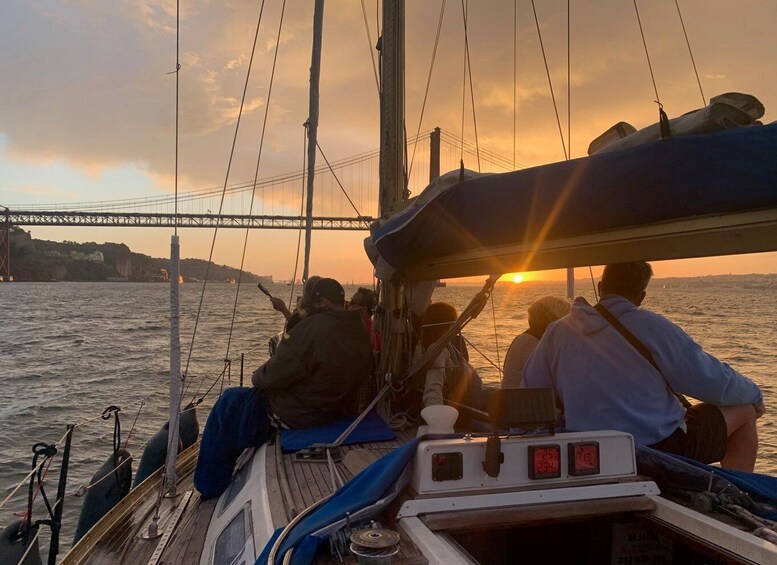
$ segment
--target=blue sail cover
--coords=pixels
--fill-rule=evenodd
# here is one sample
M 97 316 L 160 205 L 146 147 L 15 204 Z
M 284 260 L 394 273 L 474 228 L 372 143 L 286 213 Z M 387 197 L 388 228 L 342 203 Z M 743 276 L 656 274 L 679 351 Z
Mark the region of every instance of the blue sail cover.
M 465 181 L 438 195 L 424 206 L 405 210 L 376 229 L 366 243 L 377 248 L 381 263 L 408 280 L 429 280 L 437 278 L 603 264 L 616 261 L 672 259 L 777 250 L 777 124 L 668 139 L 625 150 Z
M 331 498 L 300 521 L 282 543 L 277 554 L 280 559 L 290 549 L 295 548 L 291 561 L 293 565 L 312 563 L 317 547 L 327 539 L 326 535 L 315 535 L 329 526 L 374 504 L 386 496 L 391 486 L 399 480 L 415 453 L 418 444 L 423 438 L 415 438 L 374 462 L 333 494 Z M 267 563 L 273 545 L 283 529 L 279 528 L 274 534 L 256 561 L 256 565 L 263 565 Z

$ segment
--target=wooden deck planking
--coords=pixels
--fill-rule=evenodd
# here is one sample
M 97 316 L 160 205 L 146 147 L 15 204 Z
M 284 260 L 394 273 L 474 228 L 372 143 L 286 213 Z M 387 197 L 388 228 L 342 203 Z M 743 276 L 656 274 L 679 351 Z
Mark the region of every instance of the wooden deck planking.
M 286 471 L 279 467 L 277 458 L 280 453 L 280 442 L 276 440 L 276 444 L 267 446 L 265 468 L 267 479 L 267 493 L 270 505 L 271 516 L 275 528 L 285 526 L 291 518 L 287 502 L 284 498 L 284 494 L 279 479 L 279 473 Z
M 178 527 L 161 557 L 160 562 L 166 565 L 188 565 L 199 562 L 203 551 L 206 534 L 214 511 L 219 498 L 212 498 L 206 501 L 201 500 L 199 493 L 195 491 L 184 516 L 182 516 Z
M 303 503 L 296 509 L 300 511 L 333 492 L 329 467 L 326 462 L 295 461 L 293 454 L 281 454 L 279 450 L 273 452 L 271 457 L 269 453 L 266 463 L 268 478 L 274 475 L 278 478 L 282 472 L 286 474 L 293 497 Z M 378 459 L 415 437 L 416 428 L 403 431 L 399 431 L 395 440 L 380 442 L 371 442 L 341 447 L 343 459 L 336 463 L 337 470 L 346 482 L 356 475 L 345 466 L 344 459 L 350 450 L 363 450 L 364 464 Z M 412 541 L 400 532 L 401 545 L 399 553 L 392 559 L 392 563 L 408 565 L 423 565 L 429 563 Z M 282 492 L 267 490 L 271 498 L 271 504 L 284 504 L 287 514 L 289 510 Z M 328 557 L 326 549 L 317 558 L 316 563 L 330 563 L 339 562 Z M 395 529 L 395 525 L 392 517 L 388 517 L 382 525 Z M 344 556 L 346 564 L 355 564 L 356 560 L 352 555 Z M 275 521 L 275 512 L 272 517 Z

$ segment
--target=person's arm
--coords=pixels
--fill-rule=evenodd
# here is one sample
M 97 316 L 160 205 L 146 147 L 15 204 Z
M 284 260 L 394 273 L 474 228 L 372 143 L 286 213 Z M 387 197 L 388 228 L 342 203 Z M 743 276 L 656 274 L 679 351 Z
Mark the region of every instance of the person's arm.
M 273 309 L 283 314 L 283 315 L 287 321 L 291 318 L 292 314 L 288 309 L 286 305 L 282 299 L 273 296 L 269 296 L 269 299 L 273 307 Z
M 297 325 L 293 332 L 284 334 L 284 342 L 279 346 L 276 354 L 254 372 L 252 376 L 252 383 L 258 390 L 289 388 L 308 374 L 308 365 L 312 355 L 315 344 L 313 340 L 313 335 L 316 329 L 316 325 L 314 319 L 308 319 L 306 323 Z
M 763 408 L 763 397 L 759 387 L 755 383 L 712 355 L 707 352 L 680 328 L 670 322 L 671 326 L 664 329 L 663 334 L 667 342 L 659 348 L 660 354 L 655 358 L 666 379 L 675 391 L 685 394 L 702 401 L 719 406 L 753 404 L 757 412 Z

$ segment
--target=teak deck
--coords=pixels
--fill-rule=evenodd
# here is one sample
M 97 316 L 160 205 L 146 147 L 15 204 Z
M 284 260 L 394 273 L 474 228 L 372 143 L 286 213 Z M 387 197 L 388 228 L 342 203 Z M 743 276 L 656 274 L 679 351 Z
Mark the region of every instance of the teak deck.
M 168 565 L 199 564 L 208 527 L 218 499 L 202 501 L 193 484 L 193 475 L 199 448 L 197 443 L 180 454 L 177 465 L 178 483 L 178 497 L 163 499 L 159 515 L 158 530 L 161 536 L 154 539 L 146 539 L 141 536 L 148 531 L 157 497 L 161 469 L 132 491 L 102 520 L 75 545 L 63 560 L 62 565 L 86 564 L 95 565 L 115 565 L 119 563 L 149 563 L 161 541 L 166 543 L 156 563 Z M 295 461 L 293 454 L 281 454 L 279 440 L 268 446 L 266 459 L 267 487 L 273 521 L 276 528 L 284 526 L 304 509 L 335 491 L 327 462 Z M 392 441 L 359 444 L 342 448 L 343 457 L 335 466 L 343 481 L 347 481 L 370 463 L 414 437 L 415 429 L 397 432 L 397 438 Z M 391 562 L 405 564 L 423 564 L 428 562 L 412 543 L 402 535 L 400 552 Z M 179 512 L 177 523 L 172 529 L 169 522 L 176 517 L 178 506 L 185 501 L 186 507 Z M 346 563 L 356 563 L 354 557 L 344 557 Z M 383 522 L 382 526 L 392 528 L 395 524 Z M 325 557 L 318 562 L 329 562 Z

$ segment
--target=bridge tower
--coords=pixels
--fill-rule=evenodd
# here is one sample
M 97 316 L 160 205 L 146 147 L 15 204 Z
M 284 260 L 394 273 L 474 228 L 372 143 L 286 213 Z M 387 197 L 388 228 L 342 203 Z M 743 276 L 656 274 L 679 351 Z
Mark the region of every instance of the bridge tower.
M 11 229 L 12 225 L 10 221 L 10 211 L 6 206 L 3 221 L 0 227 L 0 281 L 12 282 L 13 278 L 11 272 L 11 257 L 10 253 L 11 243 Z

